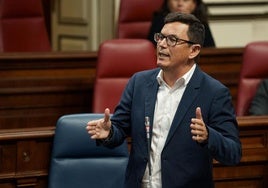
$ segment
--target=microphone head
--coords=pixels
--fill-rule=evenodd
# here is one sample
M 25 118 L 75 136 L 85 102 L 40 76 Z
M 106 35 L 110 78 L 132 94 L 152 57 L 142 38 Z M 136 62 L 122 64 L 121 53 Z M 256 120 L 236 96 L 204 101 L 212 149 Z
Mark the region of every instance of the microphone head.
M 147 115 L 145 118 L 145 122 L 149 122 L 149 117 Z
M 145 126 L 150 126 L 150 120 L 148 116 L 146 116 L 145 119 Z

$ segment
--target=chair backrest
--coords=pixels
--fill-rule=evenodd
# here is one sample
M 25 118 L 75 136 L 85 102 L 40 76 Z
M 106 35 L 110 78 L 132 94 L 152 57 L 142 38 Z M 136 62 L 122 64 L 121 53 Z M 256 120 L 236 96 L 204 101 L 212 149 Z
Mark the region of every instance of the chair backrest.
M 155 48 L 152 43 L 145 39 L 113 39 L 104 42 L 100 45 L 98 53 L 98 60 L 96 70 L 96 78 L 94 86 L 93 99 L 93 112 L 98 113 L 103 113 L 106 107 L 110 108 L 111 112 L 114 112 L 114 108 L 118 103 L 120 99 L 122 93 L 130 77 L 136 72 L 154 68 L 156 67 L 156 57 Z
M 48 34 L 46 28 L 42 5 L 42 0 L 1 0 L 0 3 L 0 52 L 24 52 L 47 51 L 51 50 Z
M 268 77 L 268 41 L 259 41 L 257 42 L 252 42 L 246 45 L 244 50 L 243 57 L 243 61 L 241 70 L 240 74 L 238 92 L 236 110 L 236 114 L 239 116 L 248 115 L 248 111 L 250 106 L 250 104 L 256 92 L 258 86 L 261 80 Z
M 96 146 L 96 141 L 91 139 L 85 128 L 87 121 L 101 118 L 104 114 L 75 114 L 63 116 L 57 122 L 53 144 L 49 176 L 49 188 L 75 188 L 73 187 L 82 188 L 99 188 L 103 187 L 108 188 L 124 188 L 125 171 L 128 160 L 128 148 L 126 142 L 118 147 L 111 149 L 101 146 Z
M 121 0 L 120 3 L 118 21 L 117 34 L 117 38 L 139 38 L 146 39 L 148 35 L 153 15 L 154 12 L 160 8 L 163 2 L 163 0 Z

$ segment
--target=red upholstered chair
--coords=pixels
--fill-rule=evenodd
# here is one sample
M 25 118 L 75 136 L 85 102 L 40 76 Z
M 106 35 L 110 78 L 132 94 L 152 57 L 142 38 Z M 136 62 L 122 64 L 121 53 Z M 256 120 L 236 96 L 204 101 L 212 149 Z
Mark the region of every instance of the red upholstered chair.
M 163 2 L 163 0 L 121 0 L 120 3 L 119 12 L 117 32 L 117 38 L 141 38 L 146 39 L 149 32 L 149 30 L 154 12 L 160 8 Z
M 42 0 L 0 0 L 0 51 L 5 52 L 22 52 L 45 51 L 50 51 L 51 49 L 47 31 L 46 29 L 44 15 L 43 16 Z
M 104 42 L 100 45 L 98 53 L 98 61 L 96 71 L 96 78 L 94 87 L 93 100 L 93 113 L 103 113 L 106 107 L 110 108 L 111 112 L 113 112 L 115 107 L 119 101 L 122 93 L 130 77 L 135 73 L 139 71 L 150 69 L 156 67 L 156 58 L 155 49 L 152 43 L 145 39 L 112 39 Z
M 258 42 L 254 42 L 250 43 L 245 47 L 243 57 L 243 62 L 240 74 L 239 86 L 238 91 L 237 101 L 236 112 L 238 116 L 248 115 L 248 110 L 250 106 L 250 104 L 256 92 L 258 85 L 262 79 L 267 78 L 268 78 L 268 41 L 262 41 Z

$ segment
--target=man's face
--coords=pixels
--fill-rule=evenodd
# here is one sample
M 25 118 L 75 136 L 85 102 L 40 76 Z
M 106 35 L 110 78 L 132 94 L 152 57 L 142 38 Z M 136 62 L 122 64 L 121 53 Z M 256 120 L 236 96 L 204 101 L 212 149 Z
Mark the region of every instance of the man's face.
M 172 70 L 177 69 L 184 66 L 188 63 L 191 51 L 191 46 L 187 43 L 179 40 L 175 46 L 168 46 L 166 41 L 167 39 L 166 38 L 157 43 L 157 65 L 164 70 Z M 161 32 L 164 36 L 173 35 L 180 39 L 189 40 L 187 33 L 189 26 L 185 24 L 178 22 L 175 22 L 171 23 L 165 24 L 161 31 Z

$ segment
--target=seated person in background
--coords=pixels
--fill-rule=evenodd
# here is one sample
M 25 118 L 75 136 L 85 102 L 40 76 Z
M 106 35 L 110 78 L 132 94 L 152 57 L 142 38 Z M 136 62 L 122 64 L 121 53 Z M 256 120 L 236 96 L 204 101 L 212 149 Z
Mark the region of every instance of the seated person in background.
M 148 39 L 156 45 L 156 43 L 154 40 L 154 34 L 160 32 L 164 24 L 164 17 L 170 12 L 175 12 L 190 13 L 194 15 L 202 22 L 205 27 L 205 39 L 203 47 L 215 47 L 215 43 L 210 29 L 208 23 L 208 13 L 207 8 L 204 3 L 200 0 L 164 0 L 163 4 L 160 10 L 154 13 L 154 14 L 150 30 L 149 32 Z
M 268 115 L 268 79 L 264 79 L 260 84 L 255 95 L 253 99 L 249 110 L 249 114 L 252 115 Z

